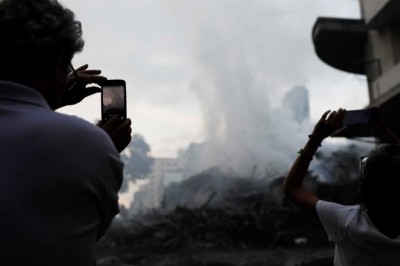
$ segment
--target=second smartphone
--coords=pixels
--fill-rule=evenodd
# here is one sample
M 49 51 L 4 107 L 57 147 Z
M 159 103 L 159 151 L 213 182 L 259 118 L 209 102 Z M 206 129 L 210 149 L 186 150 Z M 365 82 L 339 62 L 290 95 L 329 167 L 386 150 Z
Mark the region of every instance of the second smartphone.
M 115 116 L 122 120 L 126 119 L 127 115 L 126 100 L 126 84 L 124 80 L 120 79 L 113 79 L 111 80 L 107 80 L 102 83 L 101 98 L 101 103 L 102 121 L 104 122 L 108 120 L 112 117 Z
M 346 111 L 345 115 L 343 119 L 343 124 L 344 126 L 360 124 L 365 124 L 369 122 L 370 121 L 371 111 L 372 110 L 367 109 L 364 109 L 360 110 L 354 110 Z

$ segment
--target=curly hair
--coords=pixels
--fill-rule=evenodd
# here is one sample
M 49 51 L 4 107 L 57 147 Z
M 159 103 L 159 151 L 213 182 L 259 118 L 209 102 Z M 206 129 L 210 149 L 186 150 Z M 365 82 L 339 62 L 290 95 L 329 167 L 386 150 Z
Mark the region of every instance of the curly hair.
M 61 49 L 70 60 L 76 52 L 82 51 L 84 44 L 82 37 L 82 31 L 80 22 L 75 20 L 75 16 L 72 11 L 64 7 L 55 0 L 0 0 L 0 55 L 2 59 L 1 65 L 15 65 L 35 63 L 39 63 L 50 59 L 55 53 Z
M 362 174 L 361 187 L 361 191 L 363 195 L 364 201 L 368 208 L 373 209 L 379 209 L 383 206 L 389 206 L 390 204 L 397 203 L 400 199 L 400 194 L 398 193 L 400 185 L 400 144 L 380 144 L 372 150 L 369 154 L 365 164 L 364 170 Z

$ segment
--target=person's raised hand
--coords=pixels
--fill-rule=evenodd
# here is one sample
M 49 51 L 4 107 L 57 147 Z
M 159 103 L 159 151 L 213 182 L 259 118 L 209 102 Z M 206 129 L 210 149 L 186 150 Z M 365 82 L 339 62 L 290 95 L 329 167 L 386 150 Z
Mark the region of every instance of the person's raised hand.
M 73 105 L 82 101 L 86 97 L 101 91 L 100 84 L 108 78 L 100 75 L 102 70 L 88 69 L 89 66 L 86 64 L 81 66 L 74 71 L 68 74 L 67 89 L 64 94 L 61 100 L 58 108 L 68 105 Z M 99 86 L 87 86 L 90 84 L 94 84 Z
M 324 139 L 330 136 L 338 130 L 343 127 L 342 122 L 343 124 L 343 120 L 346 110 L 341 108 L 336 111 L 332 111 L 332 112 L 329 110 L 325 112 L 317 123 L 311 135 L 316 139 L 320 141 L 320 142 Z
M 107 122 L 100 121 L 97 123 L 97 127 L 98 126 L 104 130 L 109 135 L 115 146 L 118 151 L 118 152 L 122 152 L 128 145 L 130 142 L 132 138 L 131 134 L 132 130 L 131 125 L 131 121 L 129 118 L 124 120 L 119 119 L 115 116 L 113 116 L 113 117 L 106 121 Z

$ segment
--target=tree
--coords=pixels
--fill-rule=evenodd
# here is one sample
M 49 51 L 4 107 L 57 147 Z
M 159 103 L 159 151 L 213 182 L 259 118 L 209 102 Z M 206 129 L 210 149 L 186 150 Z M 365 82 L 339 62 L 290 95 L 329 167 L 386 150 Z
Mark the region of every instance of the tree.
M 125 163 L 124 172 L 124 181 L 120 192 L 124 192 L 128 189 L 127 185 L 128 181 L 133 180 L 141 179 L 145 177 L 150 171 L 153 163 L 153 159 L 150 155 L 150 146 L 146 142 L 144 138 L 139 134 L 134 134 L 130 143 L 123 152 L 121 156 Z

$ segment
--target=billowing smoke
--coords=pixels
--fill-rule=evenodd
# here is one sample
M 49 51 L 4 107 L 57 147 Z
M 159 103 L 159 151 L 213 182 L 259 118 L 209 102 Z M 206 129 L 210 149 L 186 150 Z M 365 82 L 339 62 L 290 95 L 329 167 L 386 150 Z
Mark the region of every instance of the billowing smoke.
M 296 152 L 305 141 L 311 129 L 309 118 L 308 99 L 308 91 L 303 87 L 296 87 L 287 94 L 281 108 L 273 109 L 269 106 L 267 98 L 263 95 L 262 90 L 268 90 L 261 86 L 257 86 L 246 68 L 241 68 L 238 73 L 230 73 L 232 80 L 226 84 L 215 79 L 215 84 L 202 85 L 196 84 L 195 88 L 203 100 L 205 129 L 206 137 L 204 144 L 188 152 L 199 153 L 194 161 L 192 156 L 187 162 L 191 171 L 185 175 L 189 176 L 208 168 L 217 166 L 226 171 L 232 171 L 240 176 L 256 175 L 261 176 L 272 175 L 271 171 L 281 173 L 286 170 L 295 156 Z
M 310 125 L 307 119 L 309 114 L 308 103 L 308 93 L 304 88 L 300 88 L 288 94 L 280 108 L 282 100 L 277 96 L 277 77 L 271 72 L 266 71 L 263 76 L 259 75 L 264 64 L 265 57 L 256 55 L 261 51 L 252 49 L 255 40 L 249 38 L 253 36 L 248 31 L 252 29 L 242 25 L 241 16 L 246 16 L 246 24 L 251 25 L 260 25 L 254 21 L 261 18 L 256 16 L 252 19 L 248 12 L 255 12 L 245 5 L 241 7 L 230 4 L 234 9 L 220 15 L 217 21 L 208 17 L 197 17 L 193 24 L 195 28 L 195 59 L 197 72 L 192 83 L 192 87 L 201 104 L 204 121 L 205 140 L 203 145 L 192 152 L 197 153 L 187 175 L 190 175 L 213 166 L 219 166 L 226 170 L 231 170 L 240 175 L 249 175 L 256 167 L 258 175 L 265 175 L 264 171 L 268 169 L 281 170 L 277 168 L 287 169 L 289 163 L 299 147 L 305 140 L 310 129 Z M 264 53 L 274 53 L 270 49 Z M 289 68 L 283 71 L 294 72 Z M 292 89 L 289 87 L 284 90 Z M 255 27 L 260 30 L 259 26 Z
M 204 143 L 189 148 L 185 178 L 208 168 L 217 166 L 227 171 L 232 171 L 240 176 L 248 176 L 255 172 L 259 176 L 267 176 L 265 171 L 281 173 L 286 171 L 304 143 L 312 128 L 309 118 L 308 90 L 299 86 L 290 91 L 297 83 L 306 85 L 312 64 L 308 52 L 312 48 L 310 35 L 314 20 L 314 16 L 299 17 L 300 13 L 287 14 L 291 9 L 287 4 L 278 4 L 271 1 L 240 1 L 232 0 L 210 1 L 172 1 L 168 2 L 176 14 L 191 28 L 193 43 L 193 67 L 196 71 L 192 80 L 191 87 L 199 101 L 203 112 L 204 132 Z M 310 2 L 292 4 L 297 5 L 305 4 L 312 6 Z
M 314 84 L 311 80 L 315 79 L 316 68 L 318 59 L 312 47 L 311 30 L 317 14 L 324 4 L 316 1 L 274 1 L 264 0 L 244 1 L 240 0 L 196 1 L 167 0 L 162 3 L 171 10 L 174 18 L 179 20 L 183 41 L 191 40 L 192 50 L 187 52 L 187 60 L 192 76 L 190 87 L 200 104 L 203 115 L 204 139 L 190 145 L 185 155 L 184 180 L 210 168 L 218 167 L 229 176 L 252 177 L 265 177 L 269 180 L 286 174 L 298 151 L 306 142 L 314 123 L 310 119 L 310 105 L 317 104 L 309 101 L 309 93 L 307 86 Z M 330 171 L 337 164 L 330 164 L 333 159 L 326 154 L 327 162 L 322 163 L 316 158 L 311 167 L 327 180 L 336 178 Z M 324 143 L 322 149 L 331 153 L 341 147 Z M 324 90 L 324 100 L 332 93 L 332 81 L 330 87 L 318 88 L 318 92 Z M 179 187 L 178 197 L 182 199 L 182 191 Z M 223 182 L 216 182 L 217 191 Z M 335 86 L 344 88 L 338 80 Z M 187 197 L 194 197 L 191 190 Z M 328 105 L 325 110 L 335 107 Z M 207 187 L 204 191 L 213 191 Z M 196 188 L 201 185 L 196 183 Z

